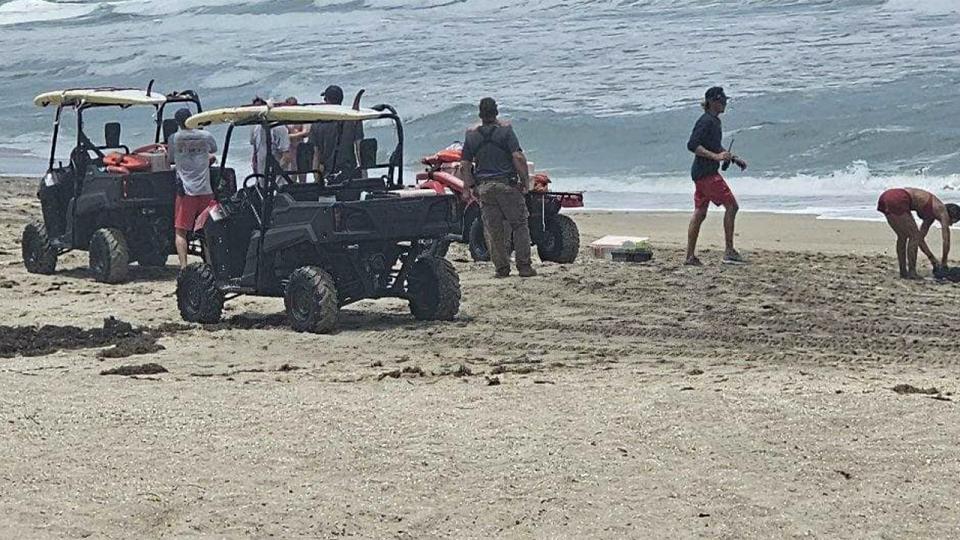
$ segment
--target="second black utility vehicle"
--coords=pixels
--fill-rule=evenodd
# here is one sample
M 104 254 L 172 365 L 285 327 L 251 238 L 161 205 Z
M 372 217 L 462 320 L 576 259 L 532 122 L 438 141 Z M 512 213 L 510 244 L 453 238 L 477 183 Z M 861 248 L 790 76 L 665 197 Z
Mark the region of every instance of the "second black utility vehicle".
M 336 136 L 336 153 L 354 143 L 359 165 L 351 171 L 329 170 L 314 183 L 296 183 L 314 171 L 284 169 L 291 160 L 276 157 L 270 136 L 259 137 L 267 146 L 264 173 L 248 175 L 235 195 L 223 199 L 201 219 L 200 237 L 207 261 L 189 265 L 177 280 L 177 302 L 182 317 L 189 322 L 213 323 L 220 320 L 224 302 L 239 295 L 283 297 L 289 323 L 296 331 L 331 332 L 337 327 L 340 307 L 364 299 L 394 297 L 408 300 L 412 315 L 421 320 L 450 320 L 458 314 L 461 296 L 459 277 L 453 265 L 445 259 L 428 255 L 426 246 L 434 240 L 446 237 L 458 224 L 455 197 L 403 188 L 402 154 L 403 133 L 401 120 L 393 108 L 386 105 L 363 109 L 335 105 L 249 106 L 205 112 L 191 117 L 186 124 L 191 127 L 228 123 L 222 163 L 227 163 L 230 144 L 237 127 L 248 126 L 268 132 L 280 126 L 324 123 Z M 344 133 L 360 133 L 353 122 L 393 123 L 397 145 L 383 162 L 378 161 L 378 140 L 343 141 Z M 335 154 L 331 163 L 340 163 Z

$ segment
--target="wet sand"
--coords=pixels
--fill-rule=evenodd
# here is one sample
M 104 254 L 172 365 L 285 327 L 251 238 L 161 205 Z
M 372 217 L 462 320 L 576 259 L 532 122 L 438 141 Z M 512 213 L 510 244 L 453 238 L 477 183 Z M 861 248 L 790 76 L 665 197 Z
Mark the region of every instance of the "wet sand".
M 704 227 L 704 268 L 681 267 L 686 214 L 576 214 L 584 244 L 604 234 L 650 235 L 656 258 L 644 266 L 592 260 L 585 246 L 576 265 L 537 264 L 538 279 L 493 280 L 491 265 L 468 263 L 462 245 L 451 250 L 465 292 L 460 318 L 452 323 L 417 323 L 402 301 L 365 302 L 345 309 L 341 331 L 329 336 L 298 334 L 285 327 L 280 300 L 243 298 L 227 304 L 226 322 L 209 328 L 180 324 L 174 296 L 175 268 L 146 271 L 131 266 L 131 283 L 99 285 L 86 273 L 86 253 L 67 254 L 52 277 L 25 273 L 17 244 L 23 224 L 40 214 L 31 182 L 0 180 L 7 201 L 0 209 L 0 317 L 3 339 L 37 325 L 79 326 L 85 333 L 71 345 L 0 356 L 0 528 L 10 537 L 443 537 L 464 538 L 515 537 L 952 537 L 960 533 L 956 447 L 960 432 L 957 385 L 960 286 L 896 280 L 892 235 L 884 223 L 825 221 L 810 217 L 743 213 L 738 243 L 753 264 L 739 268 L 720 265 L 720 213 L 714 211 Z M 153 363 L 167 370 L 130 376 L 100 374 L 125 365 Z M 95 331 L 108 315 L 131 324 L 131 335 Z M 105 354 L 109 348 L 142 337 L 147 346 Z M 29 335 L 63 335 L 56 327 Z

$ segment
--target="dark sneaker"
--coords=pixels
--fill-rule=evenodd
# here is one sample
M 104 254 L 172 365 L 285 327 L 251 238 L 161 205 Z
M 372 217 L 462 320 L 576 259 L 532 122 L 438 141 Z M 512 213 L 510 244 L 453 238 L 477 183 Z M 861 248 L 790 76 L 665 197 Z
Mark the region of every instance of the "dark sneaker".
M 506 278 L 510 276 L 510 270 L 508 269 L 503 271 L 497 270 L 494 276 L 496 278 Z
M 742 265 L 747 264 L 747 262 L 737 251 L 733 251 L 725 254 L 722 260 L 723 264 Z
M 537 275 L 537 272 L 531 267 L 526 267 L 518 269 L 518 273 L 520 277 L 533 277 Z
M 703 266 L 702 262 L 697 258 L 697 257 L 694 256 L 687 258 L 684 264 L 687 266 Z

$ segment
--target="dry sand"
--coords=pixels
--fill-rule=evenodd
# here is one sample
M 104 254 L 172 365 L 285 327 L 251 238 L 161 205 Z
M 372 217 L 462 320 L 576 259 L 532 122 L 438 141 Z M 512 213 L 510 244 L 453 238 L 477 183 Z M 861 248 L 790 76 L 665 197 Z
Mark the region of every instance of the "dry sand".
M 891 538 L 954 537 L 960 534 L 957 375 L 959 286 L 896 280 L 891 235 L 884 224 L 813 220 L 810 216 L 742 214 L 739 243 L 753 264 L 743 267 L 721 266 L 717 249 L 704 251 L 705 268 L 681 267 L 685 214 L 578 214 L 584 243 L 609 232 L 650 235 L 657 254 L 653 263 L 636 266 L 593 261 L 584 249 L 574 265 L 542 264 L 537 279 L 494 281 L 490 265 L 467 263 L 461 246 L 451 250 L 465 293 L 459 321 L 439 324 L 414 322 L 403 301 L 366 302 L 346 309 L 341 332 L 327 336 L 297 334 L 284 327 L 280 300 L 242 299 L 227 304 L 231 321 L 213 328 L 177 325 L 173 267 L 151 273 L 132 268 L 132 282 L 113 286 L 97 284 L 85 273 L 86 253 L 65 256 L 55 276 L 27 275 L 19 261 L 19 231 L 38 212 L 32 183 L 1 181 L 6 200 L 0 209 L 0 321 L 14 327 L 48 324 L 97 328 L 108 315 L 149 329 L 140 342 L 146 352 L 155 337 L 163 350 L 122 358 L 102 357 L 112 334 L 90 333 L 74 338 L 90 347 L 0 359 L 0 526 L 3 537 L 313 537 L 770 538 L 802 536 Z M 141 376 L 102 376 L 103 369 L 156 362 L 169 371 Z M 718 213 L 704 227 L 704 245 L 716 247 L 721 239 Z M 900 394 L 891 389 L 899 384 L 938 389 L 938 394 Z

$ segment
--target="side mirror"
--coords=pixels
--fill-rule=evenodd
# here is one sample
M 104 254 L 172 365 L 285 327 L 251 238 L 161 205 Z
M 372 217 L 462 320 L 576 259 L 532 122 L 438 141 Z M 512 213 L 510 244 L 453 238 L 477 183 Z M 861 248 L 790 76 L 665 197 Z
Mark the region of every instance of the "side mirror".
M 120 148 L 121 124 L 116 122 L 111 122 L 104 125 L 104 132 L 105 148 Z
M 358 155 L 359 168 L 364 169 L 374 168 L 376 165 L 378 149 L 378 140 L 371 138 L 360 140 L 359 147 L 359 157 Z
M 162 124 L 163 140 L 164 144 L 168 143 L 171 136 L 179 130 L 179 126 L 176 119 L 165 119 Z

